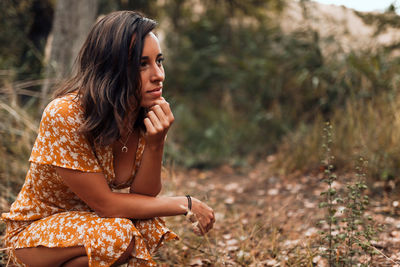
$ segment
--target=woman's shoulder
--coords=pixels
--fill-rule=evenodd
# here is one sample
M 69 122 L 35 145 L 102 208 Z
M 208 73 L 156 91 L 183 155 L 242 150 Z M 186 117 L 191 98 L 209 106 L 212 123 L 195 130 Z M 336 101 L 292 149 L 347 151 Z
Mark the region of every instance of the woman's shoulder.
M 56 112 L 59 111 L 64 111 L 66 112 L 71 111 L 75 111 L 79 110 L 79 105 L 77 97 L 77 95 L 75 94 L 70 93 L 70 94 L 65 95 L 54 99 L 47 105 L 44 111 L 44 112 L 49 113 L 52 115 Z
M 63 123 L 72 123 L 75 121 L 80 121 L 82 113 L 82 109 L 81 108 L 78 100 L 75 94 L 67 94 L 67 95 L 56 98 L 51 101 L 46 107 L 43 113 L 42 121 L 53 120 Z

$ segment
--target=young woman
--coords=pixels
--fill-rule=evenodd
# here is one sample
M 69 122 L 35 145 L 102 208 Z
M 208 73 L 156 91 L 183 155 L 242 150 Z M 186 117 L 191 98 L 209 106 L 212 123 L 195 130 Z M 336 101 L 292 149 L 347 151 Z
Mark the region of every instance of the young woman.
M 94 25 L 79 55 L 76 75 L 57 91 L 54 99 L 45 109 L 40 125 L 39 133 L 30 158 L 31 164 L 23 187 L 8 213 L 1 214 L 7 225 L 6 245 L 11 248 L 11 256 L 19 265 L 48 267 L 63 266 L 116 266 L 129 262 L 128 266 L 152 266 L 156 264 L 150 256 L 165 240 L 177 239 L 176 235 L 167 228 L 159 217 L 185 214 L 189 208 L 196 216 L 203 234 L 211 229 L 215 220 L 212 208 L 191 196 L 173 197 L 157 197 L 161 189 L 160 174 L 164 143 L 167 132 L 174 120 L 169 104 L 162 96 L 164 78 L 163 57 L 158 40 L 152 31 L 157 23 L 132 11 L 119 11 L 105 16 Z M 112 190 L 129 187 L 129 193 L 119 193 Z

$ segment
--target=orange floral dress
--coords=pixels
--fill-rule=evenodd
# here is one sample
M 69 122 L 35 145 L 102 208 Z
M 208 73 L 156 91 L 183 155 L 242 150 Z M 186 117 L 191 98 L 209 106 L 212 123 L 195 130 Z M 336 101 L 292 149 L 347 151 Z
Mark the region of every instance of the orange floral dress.
M 135 247 L 132 253 L 128 266 L 156 266 L 150 255 L 164 242 L 178 237 L 166 227 L 162 219 L 158 218 L 143 220 L 133 220 L 125 218 L 106 218 L 100 217 L 63 183 L 62 179 L 55 170 L 55 166 L 86 172 L 98 172 L 103 173 L 111 189 L 119 189 L 129 187 L 140 164 L 145 145 L 143 134 L 140 135 L 133 171 L 130 181 L 122 185 L 114 184 L 115 177 L 113 165 L 113 154 L 111 146 L 97 146 L 92 149 L 87 140 L 77 131 L 82 122 L 82 111 L 75 98 L 76 94 L 70 94 L 54 100 L 46 107 L 41 120 L 38 136 L 34 145 L 30 159 L 31 164 L 24 184 L 16 200 L 11 206 L 10 211 L 2 214 L 2 218 L 6 223 L 7 227 L 5 241 L 6 246 L 11 248 L 10 256 L 18 266 L 25 266 L 14 256 L 14 249 L 40 246 L 51 247 L 61 247 L 84 246 L 88 257 L 90 267 L 105 266 L 111 266 L 124 252 L 134 237 Z

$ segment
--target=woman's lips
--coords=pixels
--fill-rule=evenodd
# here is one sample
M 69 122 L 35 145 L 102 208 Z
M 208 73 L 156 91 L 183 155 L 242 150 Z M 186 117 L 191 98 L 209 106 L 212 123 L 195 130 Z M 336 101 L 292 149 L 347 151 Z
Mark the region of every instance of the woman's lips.
M 152 97 L 159 98 L 162 94 L 162 87 L 159 88 L 158 88 L 151 90 L 147 91 L 146 93 L 152 96 Z

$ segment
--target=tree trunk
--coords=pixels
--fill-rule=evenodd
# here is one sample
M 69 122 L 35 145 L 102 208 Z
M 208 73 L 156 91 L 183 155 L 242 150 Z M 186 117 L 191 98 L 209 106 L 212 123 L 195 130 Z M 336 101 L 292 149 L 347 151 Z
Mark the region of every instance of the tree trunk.
M 98 4 L 98 0 L 58 0 L 56 4 L 53 25 L 51 33 L 48 38 L 46 46 L 45 59 L 45 82 L 42 87 L 41 94 L 40 113 L 48 101 L 49 93 L 51 91 L 51 85 L 64 79 L 71 74 L 72 66 L 77 55 L 97 15 Z

